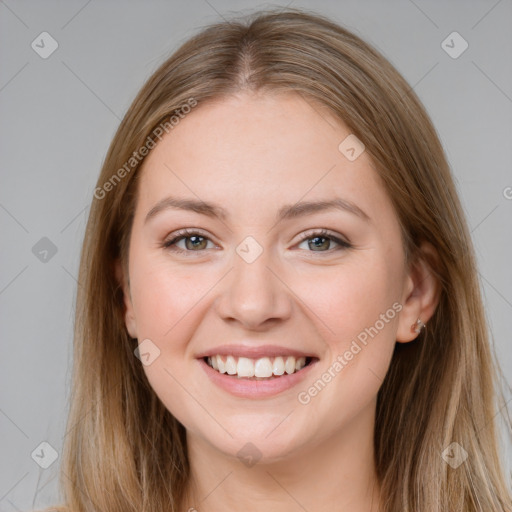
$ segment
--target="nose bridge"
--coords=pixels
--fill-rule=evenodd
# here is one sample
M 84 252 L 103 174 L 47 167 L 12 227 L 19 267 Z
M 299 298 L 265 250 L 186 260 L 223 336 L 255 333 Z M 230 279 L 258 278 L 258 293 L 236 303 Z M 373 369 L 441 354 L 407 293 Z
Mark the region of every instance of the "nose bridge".
M 247 326 L 255 327 L 269 319 L 286 318 L 291 312 L 291 302 L 287 288 L 276 276 L 275 264 L 272 260 L 272 252 L 269 248 L 264 249 L 254 238 L 248 237 L 237 247 L 233 257 L 233 266 L 230 277 L 222 291 L 222 296 L 219 301 L 218 312 L 225 319 L 232 318 Z

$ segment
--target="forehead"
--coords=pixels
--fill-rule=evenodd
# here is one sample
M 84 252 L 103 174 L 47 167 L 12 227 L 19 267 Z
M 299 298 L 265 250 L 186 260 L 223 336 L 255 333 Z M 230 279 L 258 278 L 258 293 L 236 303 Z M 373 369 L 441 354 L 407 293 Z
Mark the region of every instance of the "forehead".
M 365 211 L 389 209 L 390 204 L 369 155 L 365 152 L 351 162 L 338 147 L 351 133 L 348 127 L 330 114 L 326 108 L 295 93 L 275 94 L 245 93 L 198 105 L 188 114 L 157 144 L 144 161 L 139 192 L 141 209 L 148 209 L 167 194 L 178 195 L 223 204 L 228 211 L 230 205 L 248 212 L 268 208 L 277 210 L 282 203 L 343 197 L 357 203 Z

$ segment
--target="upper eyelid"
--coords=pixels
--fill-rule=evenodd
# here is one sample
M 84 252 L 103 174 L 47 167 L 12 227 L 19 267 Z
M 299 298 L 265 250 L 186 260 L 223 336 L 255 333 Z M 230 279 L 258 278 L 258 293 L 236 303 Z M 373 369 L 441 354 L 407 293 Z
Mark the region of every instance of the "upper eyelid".
M 180 237 L 187 237 L 195 235 L 199 235 L 212 241 L 214 241 L 210 235 L 203 231 L 199 228 L 185 228 L 174 232 L 166 237 L 167 242 Z M 347 238 L 342 235 L 325 228 L 311 228 L 301 233 L 301 241 L 305 238 L 321 234 L 326 236 Z
M 198 235 L 211 241 L 215 243 L 211 236 L 205 232 L 198 228 L 197 229 L 193 228 L 186 228 L 173 233 L 172 233 L 167 237 L 165 242 L 169 242 L 178 239 L 191 237 L 195 235 Z

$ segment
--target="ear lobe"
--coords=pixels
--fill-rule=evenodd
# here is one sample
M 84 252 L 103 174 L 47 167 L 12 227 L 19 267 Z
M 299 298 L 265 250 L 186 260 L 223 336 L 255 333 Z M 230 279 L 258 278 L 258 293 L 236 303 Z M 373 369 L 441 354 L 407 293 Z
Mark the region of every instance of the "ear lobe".
M 428 321 L 433 315 L 440 299 L 441 289 L 441 284 L 433 269 L 438 266 L 439 260 L 439 256 L 433 245 L 427 242 L 423 242 L 420 247 L 419 254 L 407 278 L 402 302 L 403 308 L 400 315 L 396 337 L 396 341 L 400 343 L 406 343 L 412 341 L 418 337 L 418 333 L 414 331 L 414 327 L 418 318 L 426 325 Z
M 135 317 L 133 306 L 131 298 L 130 288 L 125 275 L 122 264 L 120 260 L 116 260 L 114 264 L 114 269 L 115 277 L 121 288 L 123 295 L 123 301 L 125 310 L 124 315 L 125 325 L 129 334 L 133 338 L 138 338 L 137 333 Z

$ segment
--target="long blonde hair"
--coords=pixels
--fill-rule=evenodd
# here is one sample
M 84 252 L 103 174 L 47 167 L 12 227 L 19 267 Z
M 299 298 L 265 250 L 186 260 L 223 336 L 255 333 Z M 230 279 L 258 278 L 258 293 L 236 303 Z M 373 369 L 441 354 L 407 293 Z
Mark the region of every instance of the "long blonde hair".
M 427 328 L 414 343 L 397 343 L 391 364 L 378 395 L 374 442 L 376 467 L 382 490 L 382 510 L 415 512 L 512 511 L 512 500 L 500 459 L 495 417 L 500 386 L 498 361 L 493 360 L 471 239 L 442 146 L 428 116 L 412 88 L 380 53 L 349 31 L 317 14 L 295 9 L 254 13 L 249 19 L 237 19 L 209 26 L 183 44 L 147 81 L 122 120 L 108 151 L 92 202 L 81 254 L 75 325 L 72 394 L 60 476 L 64 510 L 71 512 L 179 512 L 189 472 L 184 428 L 156 397 L 133 350 L 138 345 L 128 335 L 124 322 L 122 292 L 114 274 L 114 261 L 122 261 L 126 271 L 130 234 L 137 193 L 137 179 L 143 158 L 130 160 L 140 147 L 157 142 L 157 126 L 174 126 L 169 120 L 189 102 L 199 104 L 244 90 L 292 91 L 325 107 L 348 126 L 366 147 L 393 203 L 401 225 L 408 265 L 418 257 L 425 258 L 442 287 L 439 305 Z M 467 452 L 467 459 L 456 469 L 447 464 L 441 454 L 455 441 Z M 418 250 L 423 239 L 436 247 L 440 259 L 434 262 Z

